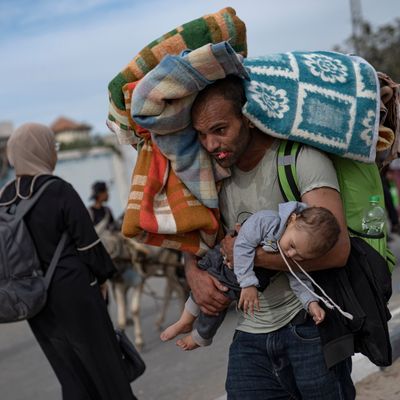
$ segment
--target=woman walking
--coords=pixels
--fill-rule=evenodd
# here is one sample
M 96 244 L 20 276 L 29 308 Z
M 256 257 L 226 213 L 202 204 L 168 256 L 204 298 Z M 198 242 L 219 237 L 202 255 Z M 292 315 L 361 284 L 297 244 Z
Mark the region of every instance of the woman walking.
M 89 215 L 78 194 L 69 183 L 52 175 L 57 161 L 56 143 L 53 132 L 46 126 L 34 123 L 23 124 L 12 134 L 7 144 L 7 154 L 10 162 L 15 168 L 16 180 L 4 188 L 0 197 L 0 206 L 14 207 L 23 199 L 30 198 L 47 180 L 54 179 L 25 217 L 25 222 L 30 232 L 44 271 L 48 268 L 58 243 L 63 233 L 68 232 L 68 239 L 59 259 L 48 293 L 48 299 L 44 308 L 28 322 L 38 342 L 50 363 L 61 385 L 63 400 L 131 400 L 135 399 L 125 372 L 121 355 L 101 291 L 101 286 L 115 271 L 113 264 L 95 232 Z

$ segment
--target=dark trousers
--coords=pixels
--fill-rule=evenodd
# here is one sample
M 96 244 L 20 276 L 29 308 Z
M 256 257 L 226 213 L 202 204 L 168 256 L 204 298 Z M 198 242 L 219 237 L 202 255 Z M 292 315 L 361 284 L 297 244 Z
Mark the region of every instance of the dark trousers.
M 237 301 L 240 299 L 241 289 L 238 283 L 234 272 L 221 262 L 218 264 L 213 264 L 211 268 L 206 269 L 209 274 L 217 278 L 222 283 L 229 289 L 223 294 L 226 296 L 232 301 Z M 195 323 L 195 327 L 200 337 L 208 341 L 212 339 L 225 318 L 228 308 L 221 311 L 215 316 L 206 314 L 200 311 Z M 272 276 L 276 274 L 276 271 L 269 270 L 264 268 L 255 267 L 254 270 L 259 281 L 258 291 L 263 292 L 269 284 Z M 192 299 L 195 300 L 191 294 Z
M 328 369 L 324 359 L 318 330 L 311 318 L 307 318 L 305 322 L 299 324 L 291 322 L 279 330 L 264 334 L 253 334 L 240 331 L 236 331 L 230 349 L 226 387 L 228 400 L 318 400 L 355 400 L 355 390 L 351 377 L 351 357 Z
M 200 310 L 199 315 L 195 322 L 195 327 L 200 337 L 210 342 L 215 335 L 218 329 L 221 325 L 225 318 L 228 310 L 228 307 L 227 307 L 216 315 L 210 315 L 206 314 L 201 311 Z M 231 301 L 238 300 L 240 296 L 240 290 L 236 292 L 231 289 L 224 293 Z M 191 293 L 192 299 L 193 297 Z
M 66 267 L 57 266 L 49 292 L 47 304 L 40 313 L 28 321 L 35 336 L 52 367 L 61 385 L 63 400 L 132 400 L 136 399 L 132 391 L 124 370 L 120 353 L 111 320 L 97 284 L 93 284 L 94 278 L 85 265 Z

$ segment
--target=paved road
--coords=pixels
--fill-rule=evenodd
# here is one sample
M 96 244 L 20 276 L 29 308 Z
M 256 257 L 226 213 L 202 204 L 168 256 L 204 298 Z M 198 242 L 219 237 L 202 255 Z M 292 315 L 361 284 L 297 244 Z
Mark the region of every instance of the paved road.
M 144 296 L 143 303 L 143 322 L 146 345 L 142 353 L 148 368 L 145 374 L 135 382 L 134 389 L 139 398 L 145 400 L 213 400 L 224 394 L 224 385 L 228 347 L 236 325 L 236 317 L 234 308 L 229 312 L 225 321 L 218 333 L 212 346 L 187 353 L 181 351 L 172 343 L 160 343 L 155 325 L 156 316 L 159 306 L 150 296 Z M 0 400 L 25 400 L 29 399 L 48 400 L 61 400 L 59 384 L 35 341 L 26 323 L 2 325 L 0 329 Z M 172 306 L 169 310 L 167 323 L 173 322 L 179 312 L 177 301 L 173 301 Z M 394 292 L 400 295 L 400 267 L 394 272 Z M 149 282 L 153 289 L 161 292 L 163 283 L 161 279 L 154 279 Z M 400 236 L 392 242 L 393 249 L 400 257 Z M 110 313 L 115 316 L 115 310 L 112 304 Z M 128 328 L 128 335 L 132 336 L 132 328 Z
M 145 295 L 143 302 L 143 322 L 144 338 L 146 343 L 142 354 L 147 366 L 147 372 L 135 382 L 134 388 L 135 392 L 140 399 L 151 400 L 183 399 L 188 400 L 213 399 L 221 395 L 224 391 L 224 386 L 226 363 L 226 356 L 236 321 L 235 310 L 230 312 L 212 347 L 186 353 L 180 350 L 172 343 L 162 343 L 159 339 L 155 323 L 159 306 L 153 298 Z M 5 324 L 0 327 L 0 400 L 25 400 L 29 399 L 48 400 L 57 400 L 61 398 L 59 385 L 48 363 L 34 339 L 26 323 Z M 179 308 L 178 301 L 174 300 L 169 310 L 167 323 L 172 323 L 179 314 Z M 162 294 L 163 280 L 155 278 L 150 281 L 151 287 Z M 127 334 L 133 338 L 133 328 L 129 326 Z M 111 314 L 115 316 L 115 307 L 112 303 Z

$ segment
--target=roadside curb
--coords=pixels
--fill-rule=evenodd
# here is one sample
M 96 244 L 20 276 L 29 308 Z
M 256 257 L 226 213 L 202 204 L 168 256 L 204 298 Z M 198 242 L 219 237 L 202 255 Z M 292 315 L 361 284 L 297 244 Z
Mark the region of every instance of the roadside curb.
M 391 340 L 393 353 L 393 362 L 398 358 L 400 357 L 400 326 L 398 326 L 391 336 Z
M 384 370 L 384 368 L 376 366 L 368 360 L 368 358 L 360 354 L 356 354 L 356 355 L 352 357 L 353 365 L 352 378 L 355 384 L 373 373 L 378 372 Z M 400 356 L 400 306 L 395 308 L 391 308 L 392 318 L 389 322 L 389 329 L 390 339 L 392 347 L 392 359 L 394 363 Z M 394 300 L 398 300 L 398 298 Z

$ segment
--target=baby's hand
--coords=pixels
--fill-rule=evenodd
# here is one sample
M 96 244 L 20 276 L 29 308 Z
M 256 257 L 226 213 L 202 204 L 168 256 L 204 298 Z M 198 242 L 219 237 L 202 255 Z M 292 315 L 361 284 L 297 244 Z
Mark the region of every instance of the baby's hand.
M 241 291 L 240 300 L 239 298 L 238 308 L 243 310 L 244 313 L 248 313 L 252 315 L 254 315 L 254 311 L 255 307 L 259 312 L 259 307 L 258 292 L 256 287 L 254 286 L 248 286 L 250 287 L 243 288 Z
M 325 313 L 324 309 L 321 308 L 317 301 L 313 301 L 311 302 L 310 302 L 308 307 L 308 311 L 313 318 L 313 319 L 316 324 L 317 325 L 321 323 L 324 319 L 325 317 Z

